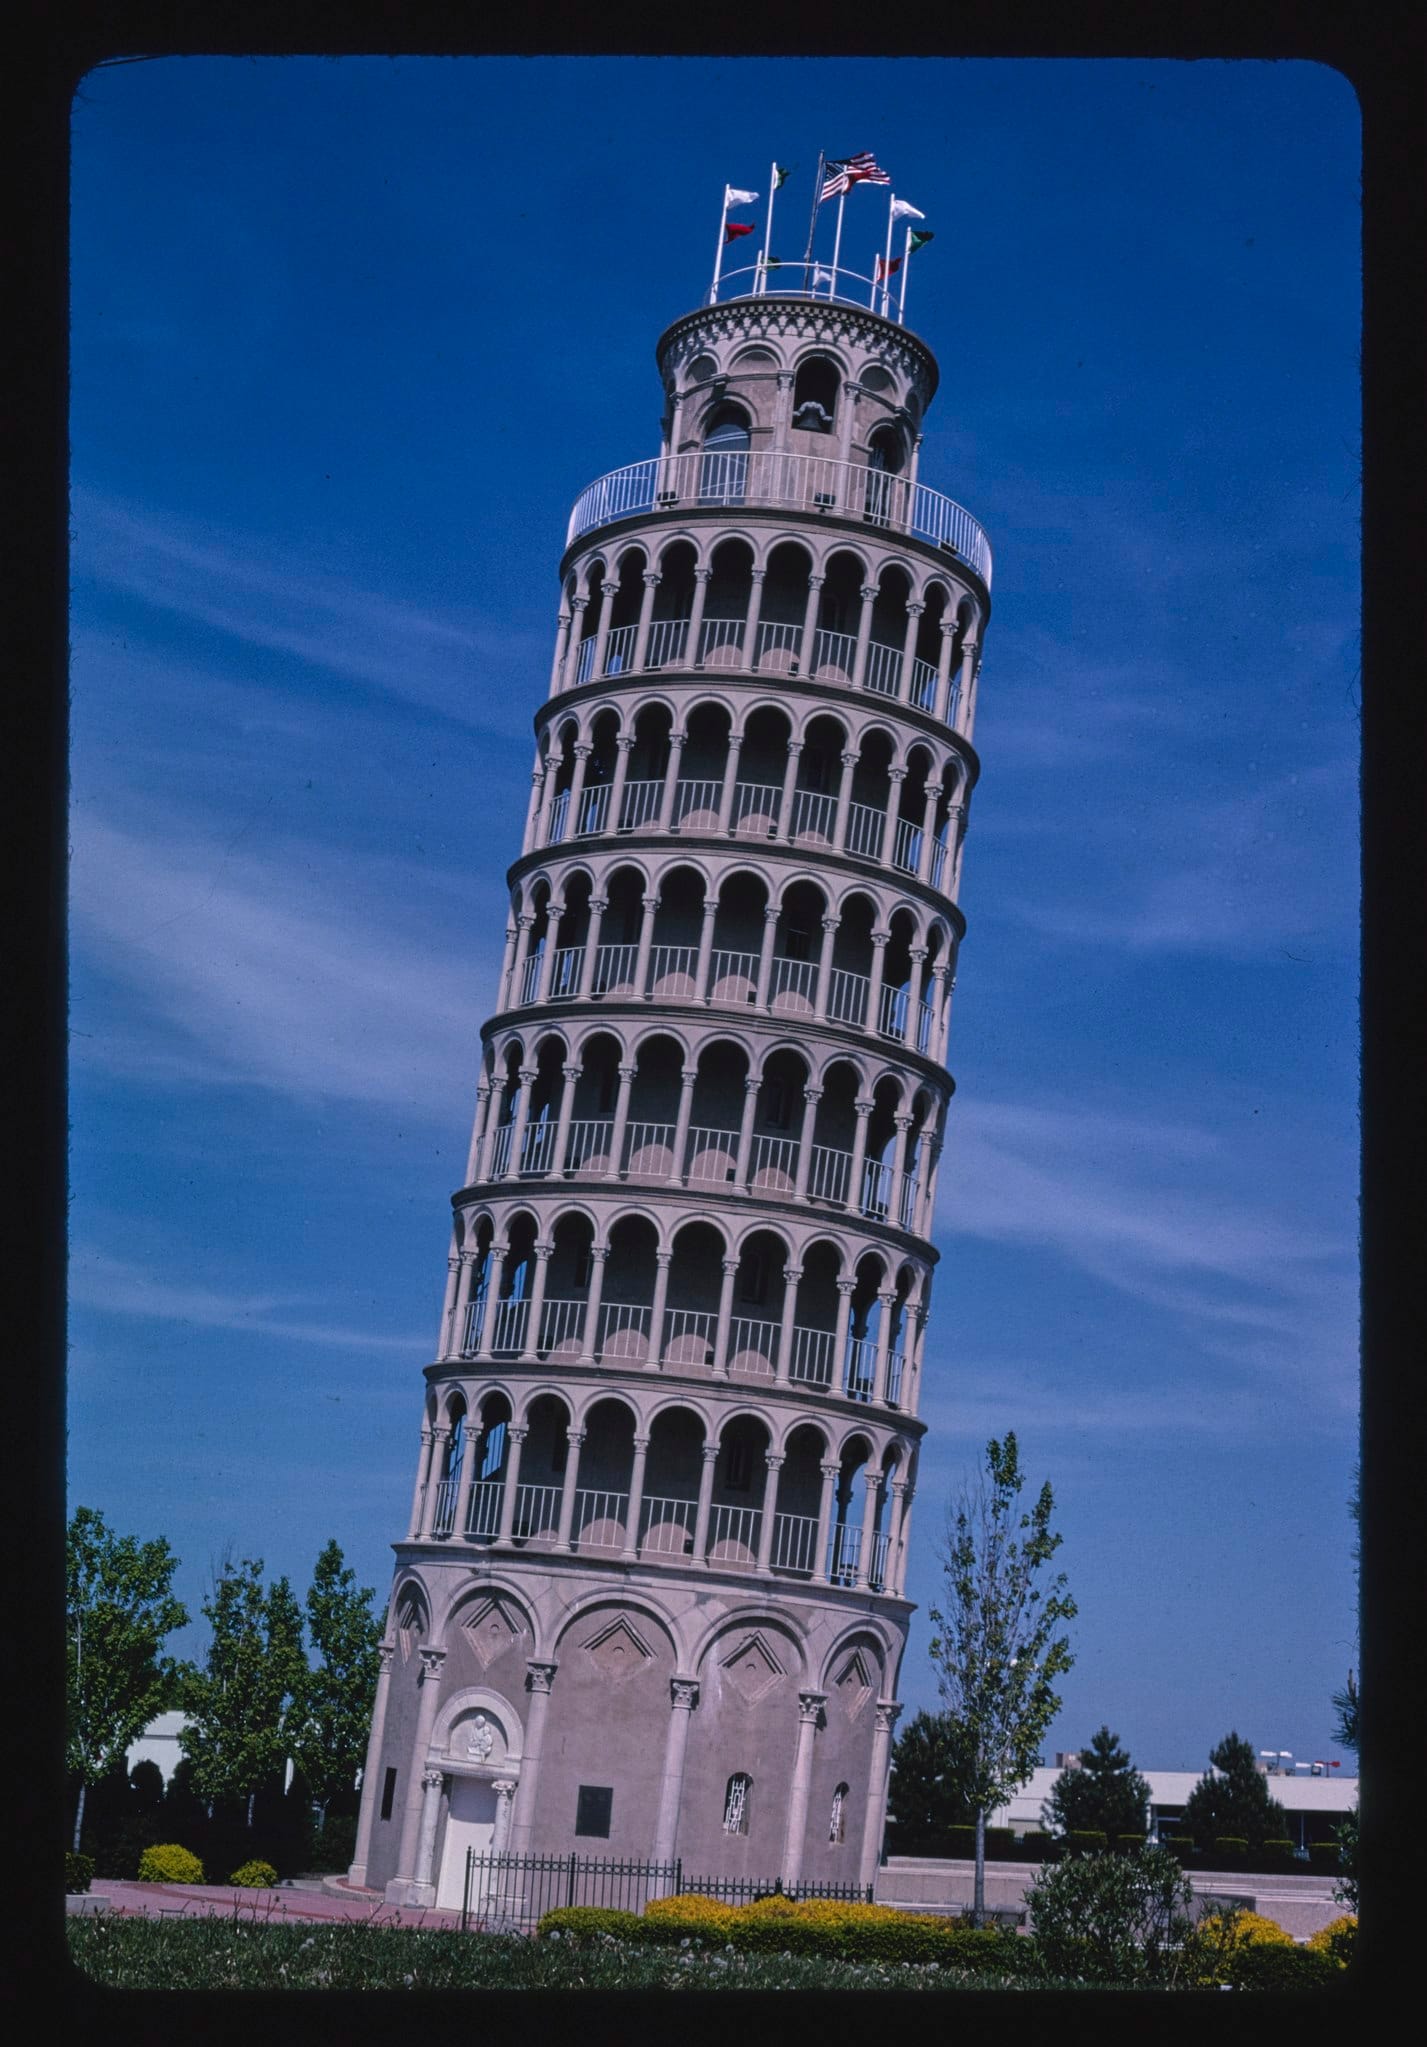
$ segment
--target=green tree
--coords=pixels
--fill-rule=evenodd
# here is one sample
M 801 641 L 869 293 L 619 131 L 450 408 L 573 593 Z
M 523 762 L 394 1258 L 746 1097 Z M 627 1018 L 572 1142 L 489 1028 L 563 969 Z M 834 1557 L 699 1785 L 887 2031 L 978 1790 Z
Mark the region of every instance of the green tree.
M 933 1714 L 922 1709 L 911 1720 L 894 1745 L 887 1813 L 901 1843 L 921 1845 L 900 1852 L 924 1852 L 943 1838 L 950 1827 L 974 1824 L 975 1810 L 965 1729 L 947 1713 Z
M 1272 1797 L 1266 1776 L 1259 1771 L 1253 1747 L 1232 1731 L 1210 1751 L 1211 1768 L 1192 1789 L 1184 1807 L 1184 1826 L 1201 1850 L 1208 1852 L 1219 1838 L 1245 1839 L 1253 1851 L 1261 1848 L 1266 1838 L 1282 1838 L 1289 1832 L 1283 1807 Z
M 1102 1725 L 1082 1752 L 1079 1768 L 1062 1772 L 1056 1779 L 1043 1809 L 1043 1819 L 1056 1832 L 1103 1830 L 1112 1843 L 1117 1835 L 1147 1834 L 1149 1823 L 1149 1786 L 1107 1725 Z
M 225 1557 L 203 1610 L 213 1630 L 204 1668 L 190 1672 L 184 1690 L 189 1722 L 180 1732 L 180 1747 L 193 1764 L 192 1785 L 203 1800 L 246 1799 L 246 1825 L 252 1826 L 254 1798 L 259 1786 L 279 1772 L 290 1750 L 290 1712 L 307 1676 L 300 1609 L 285 1577 L 264 1591 L 261 1560 L 244 1559 L 236 1565 Z
M 358 1770 L 363 1766 L 377 1674 L 381 1618 L 373 1612 L 374 1589 L 357 1586 L 354 1570 L 346 1566 L 341 1547 L 332 1539 L 320 1553 L 306 1598 L 307 1627 L 317 1664 L 305 1674 L 292 1717 L 292 1755 L 325 1819 L 329 1800 L 352 1790 Z
M 1132 1854 L 1077 1856 L 1046 1868 L 1026 1892 L 1039 1955 L 1050 1973 L 1099 1985 L 1170 1987 L 1183 1978 L 1192 1951 L 1191 1934 L 1195 1922 L 1192 1885 L 1169 1849 L 1147 1846 Z
M 111 1532 L 99 1512 L 80 1506 L 68 1524 L 66 1551 L 67 1764 L 80 1779 L 72 1845 L 78 1853 L 87 1790 L 124 1761 L 129 1748 L 156 1714 L 177 1703 L 178 1666 L 161 1652 L 165 1637 L 188 1622 L 188 1612 L 170 1589 L 178 1560 L 162 1537 L 146 1542 Z
M 929 1648 L 943 1701 L 965 1731 L 969 1791 L 976 1814 L 974 1911 L 978 1924 L 985 1912 L 985 1816 L 1028 1780 L 1039 1761 L 1039 1745 L 1061 1703 L 1053 1682 L 1073 1665 L 1068 1638 L 1057 1630 L 1078 1611 L 1062 1572 L 1042 1586 L 1041 1575 L 1064 1539 L 1050 1527 L 1054 1504 L 1050 1482 L 1044 1483 L 1032 1509 L 1017 1513 L 1023 1483 L 1014 1432 L 987 1444 L 985 1475 L 952 1503 L 942 1556 L 946 1606 L 929 1610 L 936 1633 Z

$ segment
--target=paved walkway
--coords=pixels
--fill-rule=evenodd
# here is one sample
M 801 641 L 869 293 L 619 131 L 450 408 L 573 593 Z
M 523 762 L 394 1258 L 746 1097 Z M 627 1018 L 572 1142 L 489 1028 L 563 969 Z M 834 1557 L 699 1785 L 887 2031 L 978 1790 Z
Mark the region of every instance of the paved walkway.
M 459 1913 L 450 1910 L 389 1907 L 378 1892 L 348 1890 L 346 1895 L 301 1883 L 257 1891 L 229 1885 L 178 1885 L 95 1879 L 90 1892 L 67 1897 L 67 1912 L 88 1915 L 100 1912 L 131 1916 L 233 1917 L 257 1923 L 329 1923 L 354 1920 L 377 1925 L 449 1930 L 459 1927 Z

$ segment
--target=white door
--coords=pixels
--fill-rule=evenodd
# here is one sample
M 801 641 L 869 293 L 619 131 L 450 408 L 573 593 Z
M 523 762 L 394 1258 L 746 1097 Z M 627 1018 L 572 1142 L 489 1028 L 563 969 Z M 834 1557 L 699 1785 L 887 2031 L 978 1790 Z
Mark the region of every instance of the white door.
M 490 1853 L 493 1841 L 497 1800 L 490 1781 L 456 1775 L 453 1779 L 436 1902 L 438 1907 L 460 1910 L 463 1900 L 467 1850 L 474 1850 L 477 1855 Z M 484 1873 L 476 1870 L 471 1904 L 478 1904 Z

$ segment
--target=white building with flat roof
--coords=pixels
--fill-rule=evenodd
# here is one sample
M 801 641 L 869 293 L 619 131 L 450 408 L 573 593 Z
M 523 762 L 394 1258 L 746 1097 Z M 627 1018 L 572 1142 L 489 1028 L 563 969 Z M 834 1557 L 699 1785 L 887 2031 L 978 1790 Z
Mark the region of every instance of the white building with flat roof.
M 1266 1777 L 1271 1794 L 1283 1807 L 1287 1818 L 1286 1833 L 1297 1849 L 1305 1849 L 1311 1840 L 1329 1838 L 1340 1821 L 1358 1805 L 1358 1779 L 1334 1770 L 1316 1775 L 1306 1770 L 1283 1774 L 1271 1773 Z M 1186 1803 L 1203 1772 L 1146 1769 L 1141 1772 L 1150 1788 L 1152 1840 L 1175 1833 Z M 1043 1830 L 1042 1808 L 1062 1770 L 1058 1767 L 1039 1767 L 1027 1784 L 989 1817 L 988 1824 L 1012 1828 L 1019 1832 Z

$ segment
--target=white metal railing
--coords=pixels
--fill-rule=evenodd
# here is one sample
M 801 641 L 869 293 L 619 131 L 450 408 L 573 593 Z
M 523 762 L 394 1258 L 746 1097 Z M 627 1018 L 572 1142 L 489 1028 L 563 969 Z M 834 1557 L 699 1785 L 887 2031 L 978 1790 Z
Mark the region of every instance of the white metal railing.
M 696 993 L 695 982 L 698 954 L 697 946 L 658 945 L 651 948 L 647 988 L 649 993 L 664 998 L 691 997 Z M 677 982 L 684 985 L 665 986 L 665 982 Z
M 844 1523 L 833 1527 L 829 1534 L 828 1551 L 828 1576 L 831 1582 L 844 1586 L 854 1583 L 861 1546 L 861 1529 L 859 1525 Z
M 491 1174 L 493 1178 L 502 1177 L 507 1170 L 514 1126 L 512 1122 L 507 1122 L 498 1129 L 492 1155 Z
M 710 953 L 709 1000 L 723 1003 L 744 1004 L 751 1001 L 756 992 L 758 961 L 756 954 L 715 949 Z
M 885 813 L 872 806 L 854 802 L 849 805 L 849 813 L 845 847 L 847 852 L 875 859 L 880 857 L 881 842 L 885 826 Z
M 929 1051 L 934 1020 L 934 1012 L 931 1006 L 923 1000 L 919 1005 L 919 1018 L 916 1043 L 916 1049 L 924 1054 Z
M 529 953 L 523 967 L 520 997 L 521 1004 L 529 1004 L 535 1000 L 544 954 L 542 949 Z
M 465 1534 L 481 1539 L 492 1539 L 498 1533 L 504 1481 L 501 1477 L 476 1481 L 472 1487 L 466 1522 Z
M 867 1577 L 868 1586 L 875 1591 L 882 1591 L 885 1585 L 887 1561 L 890 1537 L 888 1533 L 874 1533 L 871 1543 Z
M 617 676 L 630 668 L 637 632 L 637 623 L 631 623 L 612 630 L 608 636 L 603 674 L 607 677 Z
M 573 1120 L 570 1124 L 564 1171 L 569 1172 L 597 1165 L 603 1170 L 609 1166 L 613 1123 L 613 1118 Z
M 792 832 L 794 837 L 816 837 L 830 844 L 833 834 L 837 805 L 835 795 L 807 790 L 797 790 L 794 795 L 792 815 Z
M 646 650 L 646 667 L 652 669 L 680 662 L 684 656 L 689 622 L 687 618 L 657 620 L 652 624 Z
M 846 1398 L 861 1401 L 870 1401 L 873 1395 L 875 1375 L 875 1339 L 865 1338 L 849 1338 L 843 1373 L 843 1393 Z
M 705 1366 L 712 1364 L 718 1317 L 715 1312 L 675 1308 L 666 1310 L 663 1344 L 663 1362 L 668 1365 Z
M 520 1483 L 516 1488 L 512 1529 L 514 1538 L 537 1539 L 542 1536 L 554 1537 L 558 1532 L 562 1487 L 550 1485 Z
M 576 686 L 583 684 L 589 680 L 593 669 L 593 660 L 597 636 L 592 632 L 583 639 L 578 651 L 574 681 Z
M 706 618 L 702 624 L 699 642 L 698 663 L 708 665 L 712 656 L 719 655 L 723 658 L 712 665 L 741 665 L 737 659 L 743 646 L 745 622 L 743 618 Z
M 633 989 L 639 947 L 633 943 L 603 944 L 596 949 L 592 991 L 596 995 Z
M 859 1207 L 862 1214 L 871 1218 L 886 1220 L 890 1210 L 892 1173 L 892 1166 L 873 1160 L 864 1160 L 863 1183 Z
M 634 830 L 657 819 L 663 788 L 663 778 L 649 778 L 625 782 L 618 829 L 624 831 Z
M 697 1518 L 697 1501 L 668 1496 L 646 1495 L 642 1501 L 639 1545 L 641 1553 L 684 1556 L 690 1551 Z
M 770 1564 L 774 1570 L 813 1572 L 816 1557 L 818 1521 L 816 1517 L 779 1513 L 774 1516 L 773 1538 L 770 1553 Z
M 530 1304 L 528 1298 L 506 1298 L 497 1304 L 491 1347 L 499 1351 L 518 1351 L 523 1349 Z
M 906 988 L 884 985 L 879 996 L 878 1032 L 882 1035 L 901 1040 L 905 1033 L 909 992 Z
M 927 711 L 934 710 L 938 670 L 936 665 L 920 658 L 914 658 L 912 666 L 912 684 L 909 698 L 914 707 Z
M 651 1307 L 624 1303 L 606 1302 L 601 1305 L 599 1321 L 599 1354 L 602 1360 L 618 1358 L 643 1359 L 648 1353 Z
M 808 1193 L 813 1198 L 839 1203 L 846 1203 L 852 1155 L 839 1149 L 815 1145 L 812 1149 Z
M 913 874 L 917 873 L 923 836 L 921 827 L 909 820 L 899 819 L 896 826 L 893 845 L 893 864 L 900 869 Z
M 885 1398 L 890 1405 L 900 1404 L 901 1389 L 906 1363 L 905 1353 L 897 1350 L 889 1351 L 888 1364 L 888 1374 Z
M 730 1319 L 727 1356 L 728 1368 L 750 1373 L 772 1374 L 775 1368 L 779 1331 L 779 1325 L 775 1322 L 760 1318 L 734 1317 Z
M 721 782 L 711 779 L 679 781 L 676 785 L 672 822 L 676 827 L 701 814 L 705 816 L 704 829 L 711 830 L 716 824 L 721 792 Z
M 582 796 L 580 815 L 576 835 L 585 836 L 603 833 L 607 826 L 611 785 L 601 784 L 585 789 Z
M 629 1499 L 629 1493 L 579 1488 L 575 1494 L 575 1509 L 572 1538 L 583 1547 L 623 1548 L 625 1544 L 625 1528 Z
M 786 1007 L 795 1007 L 800 1004 L 810 1009 L 816 988 L 817 966 L 814 961 L 775 957 L 771 962 L 769 993 L 770 1005 L 776 1006 L 782 998 Z
M 753 1139 L 751 1166 L 751 1178 L 755 1184 L 761 1175 L 767 1175 L 771 1179 L 782 1179 L 787 1183 L 785 1191 L 790 1190 L 794 1182 L 796 1167 L 797 1139 L 760 1134 Z
M 789 1370 L 789 1379 L 825 1389 L 831 1385 L 834 1365 L 834 1332 L 795 1324 L 793 1331 L 792 1355 Z
M 440 1480 L 436 1488 L 431 1530 L 434 1535 L 450 1535 L 454 1521 L 456 1499 L 459 1488 L 459 1477 Z
M 902 651 L 900 647 L 872 640 L 869 645 L 863 686 L 868 690 L 882 695 L 896 696 L 899 683 Z
M 673 1169 L 673 1148 L 676 1126 L 671 1123 L 643 1121 L 632 1121 L 627 1125 L 622 1166 L 624 1172 L 667 1176 Z
M 934 846 L 929 873 L 930 881 L 933 887 L 941 888 L 946 865 L 948 847 L 946 843 L 938 841 Z
M 464 1329 L 462 1333 L 461 1354 L 468 1357 L 478 1350 L 486 1297 L 482 1291 L 469 1301 L 466 1308 Z
M 730 1505 L 718 1505 L 713 1508 L 710 1523 L 708 1556 L 710 1560 L 727 1563 L 755 1561 L 761 1512 L 759 1508 Z
M 548 995 L 550 999 L 572 997 L 577 991 L 584 950 L 584 946 L 559 947 L 555 952 Z
M 737 1131 L 708 1127 L 692 1126 L 688 1133 L 688 1162 L 685 1176 L 691 1183 L 697 1181 L 726 1185 L 733 1177 L 737 1159 L 738 1135 Z
M 864 1025 L 866 1016 L 868 991 L 870 984 L 868 976 L 847 970 L 833 968 L 830 973 L 828 995 L 828 1020 L 856 1026 Z
M 552 846 L 556 844 L 564 837 L 570 792 L 567 788 L 557 794 L 551 806 L 545 844 Z
M 813 659 L 813 674 L 817 676 L 835 672 L 850 682 L 853 676 L 856 648 L 856 635 L 818 629 L 814 636 Z
M 780 785 L 740 781 L 735 784 L 731 817 L 733 830 L 745 830 L 765 837 L 775 830 L 781 801 Z
M 918 482 L 833 458 L 772 450 L 717 452 L 701 450 L 634 463 L 594 481 L 578 498 L 570 516 L 566 545 L 597 526 L 654 509 L 669 509 L 682 504 L 743 502 L 869 519 L 926 540 L 967 563 L 989 588 L 991 579 L 991 551 L 982 527 L 959 504 Z
M 527 1125 L 522 1143 L 519 1169 L 522 1174 L 543 1174 L 548 1172 L 552 1160 L 557 1124 L 549 1120 Z
M 764 665 L 768 657 L 782 655 L 793 657 L 797 655 L 802 635 L 802 625 L 761 620 L 757 634 L 755 660 L 759 666 Z M 780 668 L 786 664 L 776 661 L 770 665 Z
M 579 1345 L 582 1337 L 586 1303 L 585 1299 L 547 1298 L 543 1304 L 537 1350 L 545 1356 L 569 1344 Z
M 904 1175 L 898 1205 L 898 1214 L 901 1227 L 909 1231 L 913 1229 L 920 1190 L 918 1180 L 909 1173 Z

